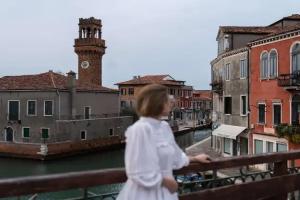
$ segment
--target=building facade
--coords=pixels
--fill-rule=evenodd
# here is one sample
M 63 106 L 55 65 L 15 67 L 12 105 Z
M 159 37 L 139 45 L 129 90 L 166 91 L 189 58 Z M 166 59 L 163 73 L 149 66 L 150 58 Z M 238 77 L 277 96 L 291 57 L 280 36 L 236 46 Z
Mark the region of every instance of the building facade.
M 264 45 L 261 39 L 266 38 L 270 39 L 265 43 L 271 43 L 279 35 L 289 30 L 294 30 L 300 19 L 300 15 L 291 15 L 275 22 L 267 26 L 252 27 L 246 26 L 242 27 L 232 26 L 221 26 L 217 35 L 218 47 L 218 57 L 211 62 L 212 70 L 213 110 L 213 126 L 215 130 L 213 132 L 213 145 L 216 150 L 226 156 L 253 153 L 254 145 L 253 138 L 257 143 L 258 148 L 262 143 L 265 150 L 265 143 L 272 137 L 269 133 L 274 133 L 274 126 L 262 126 L 257 123 L 259 116 L 259 112 L 262 121 L 263 109 L 270 108 L 269 119 L 274 121 L 280 121 L 277 116 L 281 115 L 282 104 L 280 98 L 286 98 L 288 93 L 282 91 L 282 87 L 279 87 L 281 92 L 277 93 L 277 89 L 273 90 L 277 83 L 277 78 L 279 71 L 275 73 L 275 69 L 269 67 L 270 63 L 277 62 L 278 51 Z M 280 150 L 289 148 L 284 146 L 287 142 L 283 137 L 277 140 Z M 282 57 L 283 62 L 287 62 L 287 56 L 282 53 Z M 263 71 L 259 71 L 259 66 L 264 65 Z M 261 73 L 266 77 L 262 79 L 258 78 Z M 276 118 L 272 117 L 272 112 L 276 114 Z M 269 138 L 261 142 L 263 137 Z M 290 102 L 293 97 L 289 96 Z M 273 146 L 277 143 L 273 141 Z M 266 103 L 267 98 L 270 102 Z M 273 34 L 277 36 L 272 38 Z M 259 108 L 262 111 L 258 112 Z M 256 133 L 263 133 L 259 135 Z
M 212 94 L 210 90 L 193 90 L 193 94 L 192 107 L 195 117 L 196 121 L 197 119 L 197 124 L 210 124 L 211 122 L 212 104 Z
M 66 75 L 51 71 L 44 73 L 33 75 L 7 76 L 0 78 L 0 112 L 3 113 L 0 117 L 0 126 L 2 130 L 0 138 L 0 145 L 6 145 L 3 149 L 7 150 L 9 145 L 17 148 L 19 144 L 38 145 L 43 143 L 43 150 L 42 154 L 46 155 L 52 152 L 47 152 L 47 145 L 54 144 L 60 144 L 61 151 L 65 153 L 69 153 L 75 150 L 70 147 L 70 142 L 75 142 L 73 146 L 76 146 L 76 151 L 80 151 L 80 142 L 84 143 L 86 151 L 90 141 L 95 148 L 100 147 L 92 141 L 103 139 L 114 139 L 117 143 L 122 136 L 126 129 L 132 122 L 132 117 L 120 117 L 119 112 L 119 94 L 117 90 L 110 89 L 102 86 L 102 57 L 105 52 L 105 42 L 101 38 L 101 21 L 94 18 L 79 19 L 79 38 L 75 40 L 75 51 L 78 56 L 78 65 L 79 79 L 76 78 L 76 73 L 71 71 Z M 9 152 L 9 150 L 4 153 L 21 154 L 25 156 L 27 152 L 31 158 L 40 153 L 30 151 L 26 147 L 23 152 Z
M 295 25 L 286 27 L 280 32 L 260 39 L 252 42 L 248 45 L 251 47 L 250 59 L 251 63 L 250 90 L 251 123 L 252 131 L 252 137 L 251 150 L 253 154 L 273 152 L 278 152 L 296 149 L 300 148 L 299 141 L 300 131 L 299 127 L 300 99 L 299 87 L 300 53 L 300 25 Z M 286 20 L 283 19 L 275 24 L 287 24 Z M 298 21 L 300 23 L 300 15 Z M 266 168 L 266 165 L 261 168 Z
M 173 96 L 174 100 L 175 100 L 173 109 L 169 119 L 173 120 L 177 120 L 183 123 L 187 121 L 192 119 L 192 97 L 193 86 L 186 86 L 184 81 L 177 80 L 169 75 L 147 75 L 145 76 L 135 76 L 130 80 L 122 82 L 116 84 L 119 88 L 121 98 L 120 99 L 120 104 L 121 110 L 134 110 L 135 103 L 138 92 L 145 86 L 149 84 L 160 84 L 165 85 L 168 89 L 168 93 Z

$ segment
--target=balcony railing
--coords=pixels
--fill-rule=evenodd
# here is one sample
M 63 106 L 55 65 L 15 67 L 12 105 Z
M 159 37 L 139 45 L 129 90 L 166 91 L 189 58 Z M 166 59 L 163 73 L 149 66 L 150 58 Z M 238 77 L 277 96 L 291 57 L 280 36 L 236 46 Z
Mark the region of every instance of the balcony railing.
M 278 78 L 278 86 L 283 87 L 299 87 L 300 85 L 300 71 L 297 71 L 291 74 L 281 74 Z
M 223 82 L 221 81 L 215 81 L 210 84 L 212 87 L 212 91 L 221 95 L 223 92 Z
M 188 167 L 175 171 L 176 175 L 191 173 L 213 171 L 213 176 L 212 180 L 203 180 L 206 181 L 211 181 L 210 184 L 201 182 L 195 183 L 198 189 L 188 193 L 184 193 L 180 195 L 180 200 L 197 200 L 202 199 L 217 200 L 215 199 L 225 200 L 240 199 L 245 200 L 268 199 L 276 200 L 277 199 L 286 200 L 288 193 L 291 199 L 295 198 L 294 191 L 300 190 L 300 177 L 299 168 L 292 167 L 295 159 L 300 159 L 300 151 L 287 152 L 264 154 L 252 156 L 245 156 L 219 159 L 207 164 L 192 164 Z M 110 196 L 114 199 L 118 192 L 107 194 L 96 194 L 89 191 L 90 188 L 112 184 L 119 184 L 126 181 L 126 175 L 124 169 L 108 169 L 106 170 L 100 170 L 81 172 L 75 172 L 60 174 L 39 176 L 19 178 L 4 179 L 0 180 L 0 198 L 5 197 L 20 197 L 26 195 L 33 195 L 29 198 L 33 199 L 38 197 L 44 193 L 62 191 L 68 190 L 76 188 L 81 188 L 82 194 L 80 197 L 72 199 L 101 199 L 105 197 Z M 274 168 L 270 171 L 257 173 L 249 176 L 241 171 L 241 176 L 228 178 L 229 181 L 221 182 L 216 175 L 218 170 L 223 169 L 240 167 L 261 164 L 263 163 L 273 163 Z M 288 161 L 291 161 L 292 168 L 288 169 Z
M 99 114 L 83 115 L 77 115 L 73 116 L 69 115 L 60 115 L 59 120 L 87 120 L 98 119 L 107 118 L 120 117 L 120 114 L 118 113 L 109 113 L 105 114 Z

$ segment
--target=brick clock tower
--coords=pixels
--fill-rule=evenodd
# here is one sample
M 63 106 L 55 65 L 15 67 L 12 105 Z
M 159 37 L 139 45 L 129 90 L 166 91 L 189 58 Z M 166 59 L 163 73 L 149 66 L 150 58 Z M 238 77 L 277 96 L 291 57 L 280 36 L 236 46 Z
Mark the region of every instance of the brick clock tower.
M 88 83 L 93 84 L 102 85 L 102 57 L 105 53 L 105 41 L 101 39 L 101 26 L 102 28 L 101 20 L 96 19 L 93 17 L 85 19 L 81 18 L 79 20 L 79 38 L 75 40 L 75 46 L 74 44 L 75 51 L 78 56 L 78 72 L 79 76 L 78 78 L 80 83 Z

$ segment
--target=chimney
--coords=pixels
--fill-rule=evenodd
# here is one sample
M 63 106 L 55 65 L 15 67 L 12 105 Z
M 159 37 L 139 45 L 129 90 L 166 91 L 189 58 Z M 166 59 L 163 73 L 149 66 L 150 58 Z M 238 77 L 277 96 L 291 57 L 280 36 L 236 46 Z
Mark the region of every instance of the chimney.
M 75 105 L 76 95 L 76 73 L 72 71 L 71 71 L 67 73 L 67 88 L 69 89 L 70 95 L 69 103 L 70 109 L 70 115 L 72 119 L 75 119 L 76 117 L 76 109 Z

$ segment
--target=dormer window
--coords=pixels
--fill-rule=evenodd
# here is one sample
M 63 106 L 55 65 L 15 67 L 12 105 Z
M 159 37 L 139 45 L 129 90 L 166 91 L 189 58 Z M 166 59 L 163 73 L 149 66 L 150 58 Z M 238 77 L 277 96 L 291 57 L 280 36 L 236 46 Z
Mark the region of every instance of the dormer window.
M 229 35 L 225 35 L 224 38 L 224 50 L 228 50 L 229 48 Z

